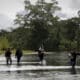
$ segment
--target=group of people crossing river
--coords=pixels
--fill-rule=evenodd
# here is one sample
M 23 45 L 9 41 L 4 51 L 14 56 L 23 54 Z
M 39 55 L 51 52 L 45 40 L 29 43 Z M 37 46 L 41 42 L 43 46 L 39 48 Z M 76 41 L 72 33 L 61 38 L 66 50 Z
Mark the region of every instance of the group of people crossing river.
M 75 67 L 76 63 L 76 59 L 79 54 L 80 56 L 80 53 L 75 51 L 76 50 L 72 50 L 69 54 L 70 60 L 70 64 L 72 67 L 73 69 Z M 44 53 L 44 48 L 40 47 L 38 50 L 38 57 L 41 65 L 42 64 L 46 64 L 45 60 L 44 59 L 44 55 L 45 51 Z M 10 65 L 12 64 L 12 60 L 11 55 L 12 53 L 10 48 L 7 48 L 6 52 L 5 50 L 6 63 L 7 65 L 11 64 Z M 19 48 L 18 48 L 15 53 L 15 57 L 17 60 L 17 65 L 19 65 L 21 60 L 21 58 L 23 55 L 23 53 L 21 49 Z
M 12 53 L 10 48 L 7 48 L 5 52 L 6 63 L 7 65 L 11 65 L 12 63 L 12 59 L 11 55 Z M 15 56 L 15 57 L 17 60 L 17 65 L 20 65 L 21 58 L 23 55 L 23 53 L 21 49 L 20 48 L 16 49 Z M 41 46 L 38 50 L 38 55 L 40 63 L 41 64 L 45 64 L 44 57 L 44 49 L 42 49 Z

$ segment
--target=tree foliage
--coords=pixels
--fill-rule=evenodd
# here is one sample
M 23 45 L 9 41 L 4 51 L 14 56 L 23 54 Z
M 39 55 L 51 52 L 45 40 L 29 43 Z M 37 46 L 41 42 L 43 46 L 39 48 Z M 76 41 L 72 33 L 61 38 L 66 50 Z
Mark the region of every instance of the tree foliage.
M 5 37 L 0 37 L 0 50 L 5 50 L 3 49 L 9 48 L 10 45 L 8 39 Z
M 30 0 L 26 0 L 24 1 L 25 5 L 25 9 L 24 14 L 17 13 L 16 18 L 14 22 L 18 25 L 18 28 L 15 29 L 10 32 L 5 31 L 1 31 L 0 33 L 0 37 L 5 37 L 6 37 L 6 40 L 4 40 L 4 38 L 3 39 L 3 42 L 0 43 L 2 46 L 4 44 L 2 44 L 5 41 L 6 42 L 5 44 L 8 44 L 9 42 L 10 47 L 16 48 L 19 47 L 23 49 L 28 49 L 35 50 L 37 49 L 43 44 L 46 50 L 46 51 L 50 51 L 57 50 L 55 51 L 62 50 L 70 50 L 75 48 L 79 50 L 80 50 L 80 45 L 79 47 L 80 43 L 80 18 L 76 17 L 65 20 L 59 20 L 59 17 L 58 17 L 54 15 L 57 10 L 61 10 L 60 9 L 57 5 L 58 3 L 54 0 L 53 0 L 50 2 L 49 3 L 44 0 L 37 0 L 35 4 L 31 4 Z M 0 38 L 1 41 L 2 39 L 2 38 Z
M 25 2 L 25 8 L 26 14 L 20 17 L 20 15 L 18 15 L 16 20 L 15 20 L 18 25 L 19 23 L 20 27 L 23 21 L 23 26 L 26 27 L 26 26 L 31 28 L 32 29 L 31 32 L 32 36 L 31 34 L 30 42 L 29 42 L 32 49 L 36 49 L 39 48 L 40 45 L 44 44 L 47 39 L 48 39 L 50 31 L 49 33 L 49 30 L 52 26 L 53 28 L 54 23 L 55 25 L 54 21 L 57 21 L 58 17 L 54 17 L 53 13 L 54 15 L 55 11 L 60 10 L 61 9 L 57 6 L 57 2 L 54 0 L 49 3 L 44 0 L 37 0 L 36 4 L 35 5 L 31 4 L 32 3 L 28 0 L 25 0 L 24 4 Z

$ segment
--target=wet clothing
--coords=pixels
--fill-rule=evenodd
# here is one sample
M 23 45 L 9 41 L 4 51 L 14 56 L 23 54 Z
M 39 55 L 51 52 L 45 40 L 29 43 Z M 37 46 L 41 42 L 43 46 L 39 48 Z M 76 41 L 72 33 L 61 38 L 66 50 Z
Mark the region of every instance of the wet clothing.
M 22 55 L 22 51 L 18 49 L 17 48 L 15 56 L 17 59 L 17 63 L 19 66 L 20 62 Z
M 39 50 L 38 51 L 38 56 L 40 61 L 43 61 L 44 57 L 44 52 L 43 52 Z
M 75 52 L 74 50 L 72 53 L 71 51 L 71 58 L 70 62 L 73 68 L 76 64 L 76 60 L 78 54 L 79 56 L 80 54 Z
M 6 61 L 7 65 L 10 64 L 12 64 L 11 54 L 12 54 L 10 50 L 7 50 L 5 53 Z
M 72 52 L 71 55 L 71 65 L 74 66 L 75 66 L 76 62 L 76 58 L 77 56 L 75 52 Z

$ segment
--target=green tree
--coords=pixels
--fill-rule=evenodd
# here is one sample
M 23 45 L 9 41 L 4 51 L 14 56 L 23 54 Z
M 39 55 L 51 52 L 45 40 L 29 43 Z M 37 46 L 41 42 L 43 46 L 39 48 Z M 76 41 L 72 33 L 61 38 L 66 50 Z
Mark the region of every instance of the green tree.
M 10 42 L 11 42 L 11 46 L 14 48 L 19 48 L 19 47 L 23 49 L 28 49 L 28 41 L 30 37 L 31 33 L 29 28 L 22 27 L 18 27 L 20 28 L 17 28 L 13 30 L 12 31 L 11 33 L 10 31 L 8 35 L 7 35 Z
M 34 6 L 34 4 L 30 4 L 32 3 L 28 0 L 25 0 L 25 8 L 26 14 L 20 17 L 21 16 L 17 16 L 16 20 L 15 20 L 18 25 L 19 23 L 20 27 L 22 23 L 24 27 L 30 27 L 31 28 L 31 32 L 32 34 L 30 39 L 30 43 L 29 41 L 31 48 L 32 49 L 37 49 L 40 45 L 45 43 L 49 36 L 50 30 L 53 26 L 54 28 L 55 20 L 56 20 L 59 18 L 54 16 L 55 11 L 60 10 L 60 8 L 56 5 L 58 4 L 56 0 L 53 0 L 50 2 L 49 3 L 44 0 L 37 0 Z
M 2 50 L 10 47 L 10 44 L 7 38 L 5 37 L 0 37 L 0 49 Z

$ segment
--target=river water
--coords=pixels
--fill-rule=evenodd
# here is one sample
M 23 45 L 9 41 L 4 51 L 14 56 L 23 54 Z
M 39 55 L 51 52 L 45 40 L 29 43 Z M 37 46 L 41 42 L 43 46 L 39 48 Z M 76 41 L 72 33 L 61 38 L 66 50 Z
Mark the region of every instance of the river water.
M 51 53 L 49 54 L 48 54 L 45 56 L 46 64 L 47 62 L 46 66 L 48 67 L 51 66 L 56 67 L 56 66 L 60 67 L 59 66 L 61 67 L 64 66 L 64 67 L 60 69 L 59 67 L 58 69 L 54 68 L 49 70 L 50 69 L 45 70 L 45 69 L 37 69 L 39 65 L 41 68 L 45 67 L 46 69 L 46 67 L 38 64 L 37 63 L 29 64 L 26 63 L 19 66 L 16 65 L 16 61 L 14 57 L 13 58 L 13 64 L 11 66 L 7 66 L 5 63 L 5 59 L 4 56 L 1 56 L 0 59 L 0 79 L 3 80 L 80 80 L 80 68 L 79 65 L 80 61 L 78 56 L 77 61 L 77 65 L 79 68 L 77 68 L 73 69 L 68 67 L 67 69 L 66 66 L 69 66 L 69 59 L 67 55 L 67 53 Z M 30 56 L 32 55 L 27 55 L 22 58 L 22 62 L 32 62 L 32 61 L 34 62 L 38 61 L 37 55 L 32 54 L 34 55 Z M 35 67 L 37 68 L 34 70 L 31 70 L 31 68 L 33 69 Z M 29 68 L 30 70 L 28 70 Z
M 63 69 L 65 70 L 59 70 L 45 71 L 35 71 L 37 70 L 33 71 L 8 71 L 2 72 L 4 71 L 0 72 L 0 79 L 3 80 L 80 80 L 80 70 L 76 70 L 76 72 L 74 71 L 75 72 L 71 72 L 71 70 L 67 70 Z

